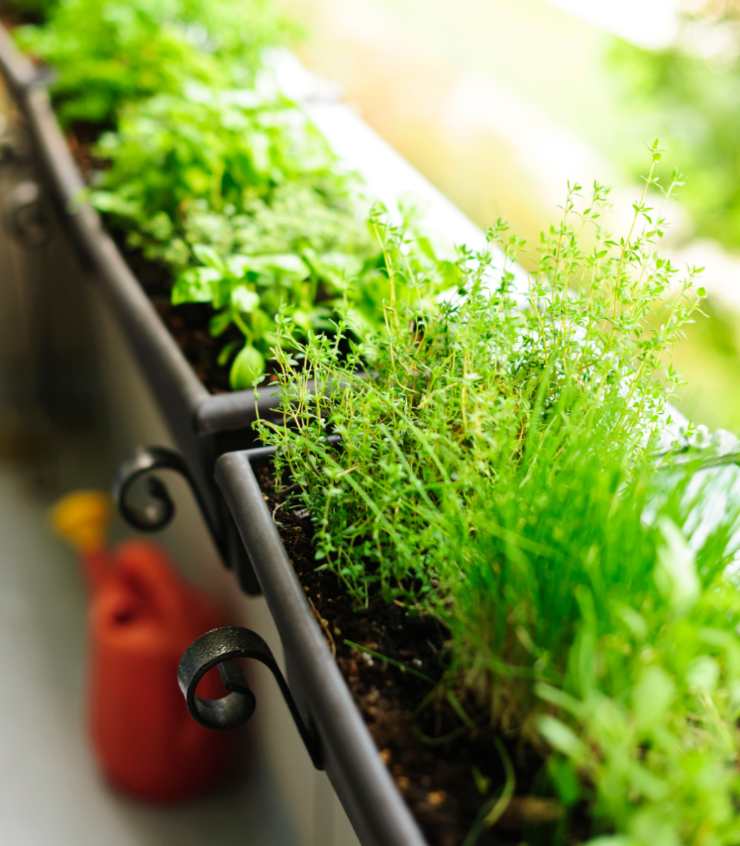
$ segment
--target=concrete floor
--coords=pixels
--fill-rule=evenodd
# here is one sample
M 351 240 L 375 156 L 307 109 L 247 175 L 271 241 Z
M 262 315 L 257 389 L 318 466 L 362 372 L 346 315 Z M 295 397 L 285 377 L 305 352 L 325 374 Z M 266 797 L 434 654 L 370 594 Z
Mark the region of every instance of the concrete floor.
M 75 488 L 109 489 L 118 462 L 130 456 L 135 445 L 172 443 L 118 328 L 93 285 L 84 285 L 63 238 L 57 236 L 50 250 L 21 256 L 0 228 L 0 597 L 0 674 L 4 682 L 0 713 L 0 845 L 5 846 L 134 846 L 187 846 L 193 844 L 276 846 L 353 846 L 357 841 L 325 775 L 314 770 L 272 678 L 260 667 L 253 676 L 258 709 L 246 732 L 234 736 L 244 766 L 225 791 L 178 809 L 150 807 L 113 794 L 99 777 L 87 740 L 85 718 L 86 598 L 75 555 L 53 536 L 48 526 L 48 509 L 57 498 Z M 166 479 L 178 510 L 173 525 L 155 537 L 171 554 L 184 575 L 230 608 L 230 621 L 259 630 L 281 660 L 280 641 L 264 600 L 241 595 L 232 576 L 224 570 L 186 485 L 176 477 Z M 131 531 L 119 523 L 112 528 L 112 539 L 131 536 Z M 8 193 L 0 170 L 0 208 Z
M 0 710 L 0 842 L 9 846 L 48 846 L 54 844 L 125 846 L 161 846 L 211 843 L 227 846 L 238 843 L 283 846 L 308 842 L 293 827 L 259 749 L 250 748 L 254 766 L 227 790 L 184 807 L 167 809 L 152 807 L 114 795 L 100 779 L 87 742 L 84 702 L 86 599 L 73 555 L 47 529 L 47 509 L 57 486 L 69 487 L 101 471 L 86 472 L 79 458 L 85 453 L 68 444 L 67 455 L 54 452 L 53 465 L 12 461 L 0 459 L 0 570 L 3 576 L 0 598 L 0 668 L 3 679 L 3 704 Z

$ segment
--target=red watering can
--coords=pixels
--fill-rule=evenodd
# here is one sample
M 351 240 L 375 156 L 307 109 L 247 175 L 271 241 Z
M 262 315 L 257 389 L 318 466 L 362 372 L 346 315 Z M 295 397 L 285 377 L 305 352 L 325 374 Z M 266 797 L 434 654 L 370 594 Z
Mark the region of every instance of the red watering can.
M 90 593 L 89 628 L 90 650 L 89 685 L 89 718 L 92 742 L 101 768 L 113 786 L 143 799 L 166 802 L 186 799 L 212 788 L 224 775 L 233 738 L 203 728 L 190 717 L 177 685 L 177 666 L 181 654 L 197 636 L 225 622 L 210 600 L 180 579 L 163 550 L 148 542 L 133 539 L 112 550 L 105 549 L 105 536 L 111 512 L 107 496 L 96 492 L 76 492 L 64 498 L 52 511 L 53 528 L 79 551 Z M 205 677 L 199 695 L 212 699 L 224 693 L 217 674 Z

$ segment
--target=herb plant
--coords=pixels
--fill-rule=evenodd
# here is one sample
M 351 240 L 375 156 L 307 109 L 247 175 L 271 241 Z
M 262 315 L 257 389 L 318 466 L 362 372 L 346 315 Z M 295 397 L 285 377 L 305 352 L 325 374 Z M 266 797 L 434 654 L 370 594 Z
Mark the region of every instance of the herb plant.
M 93 149 L 101 170 L 91 192 L 93 202 L 126 237 L 128 244 L 171 273 L 173 305 L 201 303 L 212 308 L 211 332 L 224 339 L 219 363 L 230 368 L 231 387 L 248 388 L 263 378 L 273 342 L 275 314 L 289 308 L 297 333 L 329 329 L 340 301 L 358 333 L 381 319 L 386 276 L 381 254 L 368 233 L 367 208 L 359 178 L 343 171 L 327 142 L 298 105 L 284 98 L 258 73 L 264 48 L 275 43 L 289 29 L 266 0 L 204 2 L 200 0 L 106 0 L 61 0 L 45 26 L 27 28 L 20 35 L 27 47 L 54 65 L 58 75 L 53 91 L 62 116 L 70 122 L 110 127 Z M 415 235 L 416 262 L 435 266 L 438 276 L 451 268 L 438 259 L 428 239 Z
M 130 106 L 122 113 L 117 132 L 105 134 L 95 152 L 108 163 L 92 195 L 94 203 L 128 233 L 129 244 L 171 268 L 173 303 L 208 303 L 212 308 L 211 332 L 218 337 L 235 328 L 242 341 L 231 337 L 221 354 L 224 362 L 231 361 L 231 381 L 233 388 L 248 387 L 263 376 L 266 358 L 274 341 L 274 316 L 289 307 L 298 332 L 329 328 L 338 301 L 352 306 L 356 332 L 380 318 L 384 275 L 380 252 L 370 236 L 358 178 L 343 171 L 325 139 L 296 104 L 283 99 L 265 101 L 254 94 L 189 85 L 185 96 L 161 95 Z M 431 261 L 436 261 L 427 242 L 422 242 Z
M 43 25 L 22 28 L 18 36 L 23 46 L 54 68 L 55 78 L 52 87 L 61 119 L 65 122 L 111 124 L 119 107 L 124 103 L 163 92 L 182 92 L 184 81 L 194 80 L 213 85 L 249 85 L 262 63 L 264 48 L 276 46 L 287 37 L 291 29 L 278 13 L 270 0 L 58 0 Z
M 262 438 L 278 447 L 276 473 L 295 487 L 283 491 L 313 515 L 317 562 L 337 573 L 359 605 L 378 594 L 414 614 L 433 615 L 449 630 L 448 671 L 437 694 L 477 703 L 493 732 L 522 739 L 546 756 L 551 791 L 560 801 L 564 816 L 552 842 L 572 841 L 569 815 L 588 805 L 595 845 L 737 843 L 740 782 L 737 770 L 740 594 L 727 569 L 738 540 L 740 513 L 737 491 L 709 530 L 699 530 L 696 507 L 705 491 L 694 475 L 700 457 L 683 464 L 655 457 L 668 414 L 664 396 L 676 376 L 661 364 L 664 351 L 690 319 L 699 304 L 691 269 L 684 278 L 654 250 L 663 226 L 641 197 L 629 233 L 618 239 L 603 231 L 599 220 L 608 192 L 598 184 L 586 203 L 572 185 L 560 223 L 543 235 L 529 290 L 519 291 L 510 267 L 521 244 L 500 222 L 490 232 L 491 250 L 461 250 L 458 265 L 465 292 L 429 303 L 426 284 L 404 260 L 403 235 L 395 227 L 376 225 L 391 277 L 383 328 L 367 334 L 347 358 L 338 340 L 318 336 L 289 351 L 289 325 L 280 356 L 284 393 L 283 422 L 260 424 Z M 494 823 L 503 806 L 496 793 L 482 811 L 480 826 Z M 359 362 L 370 360 L 375 379 L 356 376 Z M 654 185 L 660 152 L 655 148 L 646 188 Z M 667 305 L 662 295 L 676 285 L 681 293 Z M 658 303 L 664 316 L 658 324 L 650 317 Z
M 281 41 L 290 29 L 267 0 L 56 0 L 44 25 L 20 30 L 21 43 L 55 68 L 54 97 L 64 121 L 103 133 L 94 149 L 98 172 L 90 197 L 136 251 L 168 271 L 174 304 L 202 303 L 212 310 L 211 331 L 224 339 L 222 358 L 237 389 L 260 382 L 268 356 L 276 357 L 283 394 L 283 421 L 259 423 L 261 437 L 277 447 L 276 472 L 294 487 L 284 493 L 308 509 L 314 522 L 316 561 L 337 573 L 358 606 L 378 595 L 414 614 L 436 617 L 449 633 L 446 674 L 432 696 L 466 703 L 460 717 L 484 739 L 501 736 L 538 751 L 545 763 L 548 790 L 563 814 L 550 842 L 573 842 L 583 808 L 589 811 L 592 846 L 733 846 L 740 841 L 738 751 L 740 704 L 740 596 L 732 562 L 740 539 L 740 497 L 716 466 L 730 460 L 686 439 L 680 451 L 663 443 L 670 412 L 665 400 L 677 377 L 663 363 L 665 351 L 692 319 L 703 293 L 655 250 L 664 226 L 646 203 L 661 166 L 658 147 L 629 231 L 615 239 L 600 224 L 609 193 L 598 183 L 584 202 L 580 185 L 569 188 L 561 222 L 542 235 L 529 288 L 523 291 L 512 268 L 523 245 L 500 221 L 490 231 L 488 250 L 461 249 L 455 262 L 443 261 L 407 214 L 391 224 L 384 209 L 367 214 L 359 180 L 341 170 L 329 146 L 300 108 L 261 84 L 264 49 Z M 499 818 L 515 788 L 511 783 L 481 800 L 482 813 L 467 842 Z M 703 504 L 719 483 L 722 508 L 708 515 Z

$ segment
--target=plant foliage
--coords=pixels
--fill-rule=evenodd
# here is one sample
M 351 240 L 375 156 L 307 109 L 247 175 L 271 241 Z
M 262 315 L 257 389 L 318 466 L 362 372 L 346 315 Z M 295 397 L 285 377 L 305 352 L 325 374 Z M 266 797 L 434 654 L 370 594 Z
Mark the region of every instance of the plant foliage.
M 93 150 L 100 170 L 93 182 L 92 201 L 126 237 L 128 244 L 165 268 L 171 276 L 173 305 L 204 303 L 212 309 L 211 332 L 224 339 L 219 361 L 229 368 L 232 388 L 248 388 L 263 379 L 274 338 L 274 315 L 288 307 L 298 333 L 329 329 L 340 302 L 358 334 L 380 320 L 387 276 L 381 254 L 368 232 L 367 208 L 359 178 L 342 170 L 328 143 L 299 106 L 276 91 L 274 83 L 262 73 L 265 47 L 274 46 L 290 29 L 267 0 L 204 2 L 200 0 L 60 0 L 44 25 L 22 28 L 20 42 L 54 67 L 56 78 L 52 90 L 62 117 L 76 126 L 108 127 Z M 415 238 L 416 262 L 435 267 L 438 276 L 451 267 L 437 258 L 429 241 L 419 233 Z
M 271 0 L 63 0 L 57 0 L 43 25 L 25 27 L 18 34 L 22 45 L 54 68 L 55 78 L 52 88 L 62 121 L 112 125 L 118 108 L 125 103 L 163 92 L 182 93 L 185 81 L 194 80 L 213 85 L 249 85 L 261 65 L 264 48 L 276 46 L 287 38 L 291 29 L 277 12 Z
M 436 617 L 448 630 L 447 671 L 435 695 L 474 704 L 482 737 L 513 737 L 542 754 L 548 790 L 564 811 L 550 842 L 576 842 L 587 808 L 592 846 L 733 846 L 740 842 L 738 732 L 740 713 L 740 596 L 732 562 L 740 539 L 740 497 L 721 465 L 729 459 L 688 431 L 680 449 L 662 442 L 671 415 L 665 399 L 677 377 L 663 364 L 665 351 L 691 320 L 703 292 L 694 288 L 695 269 L 682 274 L 655 250 L 664 226 L 647 204 L 662 164 L 657 146 L 629 231 L 614 238 L 600 224 L 609 191 L 597 183 L 586 200 L 580 186 L 570 186 L 560 222 L 542 235 L 532 275 L 525 287 L 514 266 L 523 245 L 500 221 L 490 231 L 486 250 L 460 249 L 455 261 L 444 261 L 406 213 L 392 223 L 383 208 L 368 215 L 359 179 L 341 169 L 328 144 L 299 105 L 264 84 L 264 53 L 291 31 L 268 0 L 59 0 L 30 10 L 48 12 L 45 24 L 20 29 L 21 42 L 56 70 L 53 94 L 64 121 L 98 135 L 92 200 L 134 248 L 169 273 L 174 304 L 205 303 L 235 389 L 260 382 L 269 357 L 276 357 L 283 394 L 282 420 L 258 425 L 264 440 L 278 447 L 276 471 L 294 487 L 284 493 L 308 509 L 314 521 L 316 560 L 337 573 L 358 605 L 377 595 L 413 613 Z M 485 799 L 479 828 L 498 820 L 514 788 Z
M 431 305 L 405 255 L 403 231 L 375 222 L 392 279 L 384 327 L 364 337 L 348 360 L 336 340 L 318 337 L 280 357 L 285 395 L 282 423 L 263 422 L 260 434 L 277 448 L 278 473 L 296 487 L 292 495 L 314 517 L 317 560 L 340 576 L 359 605 L 378 593 L 414 613 L 437 616 L 449 630 L 449 670 L 439 692 L 477 699 L 495 729 L 549 751 L 550 784 L 566 813 L 588 803 L 598 844 L 730 844 L 737 841 L 740 780 L 737 767 L 740 672 L 740 593 L 725 570 L 736 546 L 740 515 L 737 495 L 709 531 L 697 529 L 697 506 L 705 492 L 693 477 L 697 460 L 681 466 L 655 457 L 668 414 L 663 397 L 675 376 L 662 365 L 662 354 L 690 319 L 698 302 L 691 269 L 685 277 L 653 248 L 663 229 L 643 196 L 635 205 L 633 227 L 620 239 L 603 232 L 599 219 L 608 192 L 598 184 L 586 203 L 571 186 L 560 223 L 542 235 L 536 270 L 523 291 L 511 266 L 520 243 L 501 222 L 489 232 L 489 250 L 461 250 L 458 262 L 465 292 Z M 377 379 L 360 379 L 355 371 L 362 360 L 371 360 Z M 569 843 L 576 834 L 565 822 L 553 838 Z M 667 308 L 662 294 L 677 285 L 680 293 Z M 650 316 L 658 303 L 664 313 L 657 325 Z M 649 187 L 661 156 L 655 147 Z M 401 303 L 393 291 L 417 291 Z M 327 435 L 340 435 L 339 448 Z
M 297 325 L 304 331 L 325 327 L 333 303 L 347 295 L 360 300 L 371 296 L 378 256 L 367 231 L 361 204 L 357 200 L 357 180 L 342 171 L 327 143 L 298 107 L 285 99 L 265 101 L 247 93 L 218 91 L 192 84 L 184 97 L 163 94 L 133 105 L 123 112 L 117 131 L 103 136 L 96 153 L 108 163 L 91 195 L 95 204 L 129 234 L 128 243 L 171 268 L 173 303 L 207 303 L 213 308 L 212 331 L 218 336 L 235 326 L 246 341 L 246 357 L 255 363 L 268 354 L 273 337 L 273 316 L 284 306 L 291 306 Z M 264 373 L 264 363 L 253 371 L 232 367 L 232 386 L 247 387 Z M 236 342 L 225 348 L 224 359 L 236 350 Z

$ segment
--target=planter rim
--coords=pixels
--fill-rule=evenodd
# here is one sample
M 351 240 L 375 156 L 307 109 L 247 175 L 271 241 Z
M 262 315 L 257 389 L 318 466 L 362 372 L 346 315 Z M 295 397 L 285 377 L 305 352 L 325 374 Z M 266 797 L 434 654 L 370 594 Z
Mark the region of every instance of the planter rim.
M 216 479 L 231 513 L 278 630 L 286 661 L 289 682 L 300 707 L 320 738 L 327 772 L 361 842 L 375 846 L 425 846 L 426 841 L 391 777 L 329 649 L 311 610 L 266 503 L 253 468 L 273 456 L 274 450 L 268 446 L 223 454 L 216 463 Z

